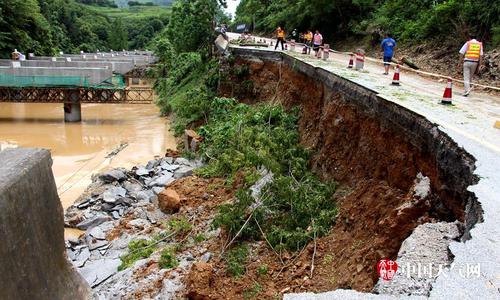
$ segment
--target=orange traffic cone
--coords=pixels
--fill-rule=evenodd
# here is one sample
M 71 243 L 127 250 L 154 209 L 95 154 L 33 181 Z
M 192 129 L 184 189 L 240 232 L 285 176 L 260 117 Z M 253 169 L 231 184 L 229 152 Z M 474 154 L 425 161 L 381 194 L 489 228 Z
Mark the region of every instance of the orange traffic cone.
M 445 89 L 442 100 L 441 99 L 441 104 L 450 105 L 452 104 L 452 80 L 450 79 L 449 78 L 447 82 L 447 86 Z
M 393 75 L 392 85 L 399 85 L 400 83 L 399 84 L 400 74 L 400 66 L 398 65 L 396 65 L 395 70 L 394 77 Z
M 350 58 L 348 66 L 348 68 L 353 68 L 353 64 L 354 64 L 353 60 L 353 56 L 355 55 L 351 54 L 350 53 Z

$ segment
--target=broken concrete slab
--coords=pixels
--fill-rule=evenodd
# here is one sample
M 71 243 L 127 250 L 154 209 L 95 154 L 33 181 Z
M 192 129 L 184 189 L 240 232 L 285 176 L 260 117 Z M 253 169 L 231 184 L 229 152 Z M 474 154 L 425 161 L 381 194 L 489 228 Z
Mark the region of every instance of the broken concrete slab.
M 188 159 L 181 157 L 175 159 L 175 164 L 180 165 L 191 166 L 191 162 Z
M 106 236 L 103 230 L 98 226 L 94 227 L 89 230 L 88 231 L 87 235 L 91 236 L 99 240 L 103 240 L 107 237 Z
M 161 166 L 163 170 L 170 171 L 172 172 L 176 170 L 180 167 L 180 165 L 174 164 L 170 165 L 172 164 L 162 164 Z
M 167 175 L 163 175 L 159 177 L 158 177 L 148 184 L 150 186 L 156 186 L 163 187 L 167 185 L 175 180 L 173 177 L 175 177 L 170 173 L 165 174 Z
M 103 201 L 111 204 L 116 203 L 119 198 L 125 197 L 127 190 L 119 186 L 115 187 L 110 188 L 103 193 Z
M 92 288 L 100 284 L 110 277 L 118 272 L 118 268 L 122 261 L 118 258 L 116 259 L 102 259 L 89 262 L 82 268 L 80 269 L 80 273 L 85 279 Z
M 409 295 L 429 296 L 434 281 L 443 270 L 449 267 L 452 261 L 448 251 L 449 244 L 460 236 L 459 223 L 452 223 L 441 222 L 437 223 L 428 223 L 419 225 L 407 239 L 402 244 L 397 257 L 398 271 L 390 281 L 379 279 L 373 290 L 376 294 L 387 294 L 396 296 Z
M 109 244 L 108 241 L 104 240 L 96 240 L 90 239 L 89 243 L 88 241 L 89 250 L 92 251 L 96 249 L 100 248 Z
M 114 169 L 100 174 L 99 177 L 99 179 L 105 183 L 111 183 L 117 181 L 122 181 L 126 179 L 127 178 L 126 174 L 123 170 L 119 169 Z
M 160 160 L 150 160 L 147 164 L 145 168 L 148 170 L 151 170 L 155 168 L 160 164 Z
M 137 176 L 148 176 L 150 172 L 151 171 L 147 169 L 143 166 L 139 166 L 135 172 Z
M 155 191 L 149 190 L 144 190 L 146 191 L 141 191 L 136 194 L 136 199 L 139 201 L 143 200 L 152 203 L 154 199 L 156 196 L 154 192 Z
M 193 167 L 184 165 L 185 166 L 182 166 L 174 172 L 174 178 L 177 179 L 178 179 L 192 175 L 193 173 L 194 168 Z
M 76 225 L 77 228 L 82 230 L 86 230 L 95 226 L 97 226 L 105 222 L 112 220 L 112 218 L 108 216 L 103 215 L 99 215 L 83 221 Z
M 75 259 L 73 263 L 75 266 L 79 268 L 84 266 L 87 261 L 89 260 L 91 254 L 89 248 L 87 247 L 85 247 L 79 250 L 81 251 L 77 254 Z
M 129 194 L 137 193 L 138 192 L 142 190 L 142 186 L 141 185 L 137 183 L 133 183 L 128 181 L 125 181 L 123 184 L 123 188 L 125 188 Z

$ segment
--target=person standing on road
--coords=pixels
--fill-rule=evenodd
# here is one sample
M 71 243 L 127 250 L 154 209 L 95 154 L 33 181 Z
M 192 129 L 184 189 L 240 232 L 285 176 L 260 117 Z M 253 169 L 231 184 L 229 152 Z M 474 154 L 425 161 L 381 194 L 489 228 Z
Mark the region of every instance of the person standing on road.
M 459 52 L 460 56 L 459 66 L 463 62 L 464 89 L 464 96 L 468 96 L 471 91 L 471 83 L 473 75 L 479 71 L 481 64 L 481 59 L 483 55 L 483 46 L 481 42 L 477 41 L 473 35 L 469 35 L 469 40 L 462 47 Z
M 281 27 L 278 27 L 277 30 L 277 39 L 275 47 L 275 51 L 277 48 L 279 43 L 281 43 L 281 47 L 283 51 L 284 50 L 285 32 Z
M 307 48 L 307 54 L 310 54 L 311 52 L 312 42 L 313 38 L 313 34 L 310 30 L 309 29 L 305 35 L 305 41 Z
M 316 30 L 313 39 L 313 51 L 315 52 L 315 56 L 318 58 L 320 58 L 320 48 L 323 42 L 323 38 L 319 31 L 320 30 Z
M 382 52 L 383 50 L 384 71 L 383 75 L 388 75 L 389 67 L 395 52 L 396 42 L 392 37 L 391 33 L 386 33 L 383 40 L 381 44 Z

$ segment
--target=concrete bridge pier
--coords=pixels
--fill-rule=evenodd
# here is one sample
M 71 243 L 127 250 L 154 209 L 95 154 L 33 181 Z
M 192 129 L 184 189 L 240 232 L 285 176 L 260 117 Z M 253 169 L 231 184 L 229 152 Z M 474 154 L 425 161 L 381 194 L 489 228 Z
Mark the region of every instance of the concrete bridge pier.
M 81 120 L 81 104 L 79 100 L 79 93 L 77 92 L 72 92 L 69 96 L 71 102 L 67 103 L 64 103 L 64 118 L 65 122 L 80 122 Z

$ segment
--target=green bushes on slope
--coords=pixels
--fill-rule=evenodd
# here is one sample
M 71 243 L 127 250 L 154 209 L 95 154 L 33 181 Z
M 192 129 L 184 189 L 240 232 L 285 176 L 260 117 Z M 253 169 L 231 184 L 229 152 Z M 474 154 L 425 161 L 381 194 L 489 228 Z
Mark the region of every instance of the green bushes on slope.
M 298 110 L 287 111 L 278 104 L 252 106 L 238 103 L 235 99 L 217 98 L 216 92 L 219 75 L 219 64 L 209 53 L 212 34 L 211 22 L 218 14 L 217 10 L 207 14 L 194 12 L 193 8 L 200 7 L 210 8 L 218 5 L 216 0 L 197 0 L 187 4 L 185 0 L 178 0 L 174 6 L 170 23 L 167 28 L 155 41 L 155 50 L 161 59 L 156 69 L 157 77 L 155 88 L 159 97 L 158 104 L 163 114 L 171 113 L 174 118 L 174 129 L 178 135 L 187 127 L 199 127 L 198 131 L 204 138 L 199 154 L 207 162 L 207 166 L 197 171 L 198 175 L 208 177 L 224 177 L 228 184 L 239 182 L 240 189 L 234 202 L 221 206 L 213 225 L 223 228 L 239 242 L 267 239 L 273 248 L 295 250 L 302 247 L 315 237 L 326 234 L 335 221 L 336 209 L 333 197 L 335 184 L 322 182 L 308 170 L 309 152 L 299 143 Z M 260 199 L 256 200 L 251 195 L 249 187 L 262 177 L 262 168 L 274 173 L 273 180 L 264 186 Z M 244 263 L 243 255 L 237 259 L 231 259 L 231 253 L 228 258 L 230 272 L 237 276 L 244 270 L 240 265 Z M 196 23 L 203 25 L 193 33 L 193 38 L 181 43 L 178 37 L 196 27 Z M 241 67 L 235 73 L 242 74 L 249 71 Z M 182 3 L 189 7 L 178 7 Z

